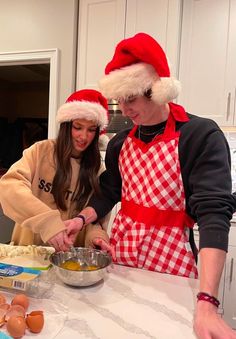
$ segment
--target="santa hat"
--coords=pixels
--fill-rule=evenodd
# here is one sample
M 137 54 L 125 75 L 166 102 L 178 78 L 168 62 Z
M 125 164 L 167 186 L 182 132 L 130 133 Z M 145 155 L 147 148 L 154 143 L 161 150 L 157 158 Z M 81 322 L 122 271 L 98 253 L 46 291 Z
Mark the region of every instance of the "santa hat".
M 75 92 L 69 96 L 65 103 L 58 109 L 57 116 L 57 122 L 60 123 L 72 121 L 78 119 L 84 119 L 88 120 L 95 121 L 100 128 L 100 132 L 99 143 L 104 147 L 108 141 L 108 138 L 105 134 L 108 123 L 108 106 L 106 98 L 99 92 L 95 90 L 91 89 L 83 89 Z
M 143 95 L 147 90 L 152 89 L 152 100 L 159 104 L 168 103 L 177 97 L 180 91 L 181 86 L 179 81 L 173 77 L 171 77 L 167 59 L 163 50 L 156 40 L 147 34 L 143 33 L 139 33 L 130 38 L 122 40 L 117 46 L 112 60 L 108 63 L 105 69 L 105 76 L 100 80 L 99 85 L 100 89 L 104 96 L 110 99 L 125 99 L 131 96 L 139 95 Z

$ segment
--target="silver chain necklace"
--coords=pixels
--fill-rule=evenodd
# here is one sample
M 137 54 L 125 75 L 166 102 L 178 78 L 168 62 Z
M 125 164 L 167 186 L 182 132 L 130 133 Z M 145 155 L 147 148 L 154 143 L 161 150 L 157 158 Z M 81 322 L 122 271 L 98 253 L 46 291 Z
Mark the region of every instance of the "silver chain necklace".
M 164 130 L 165 126 L 164 125 L 161 129 L 160 127 L 159 130 L 149 133 L 145 133 L 141 131 L 141 125 L 139 125 L 138 128 L 138 133 L 139 139 L 141 139 L 141 135 L 144 136 L 153 136 L 153 139 L 152 140 L 162 133 Z

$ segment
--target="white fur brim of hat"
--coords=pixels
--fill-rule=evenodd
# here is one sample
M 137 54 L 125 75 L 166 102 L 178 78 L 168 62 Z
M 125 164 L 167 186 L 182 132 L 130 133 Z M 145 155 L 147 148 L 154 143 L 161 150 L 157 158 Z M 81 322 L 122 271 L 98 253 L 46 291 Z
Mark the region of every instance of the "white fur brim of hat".
M 169 102 L 176 98 L 180 92 L 181 88 L 180 82 L 173 77 L 159 77 L 156 72 L 153 66 L 149 64 L 141 62 L 112 71 L 108 74 L 101 78 L 99 82 L 99 87 L 103 95 L 109 99 L 125 99 L 131 96 L 142 95 L 149 89 L 152 89 L 152 100 L 159 104 L 164 104 Z
M 103 106 L 95 102 L 85 101 L 72 101 L 64 104 L 58 109 L 57 116 L 57 122 L 59 123 L 71 121 L 78 119 L 83 119 L 91 121 L 93 121 L 100 127 L 100 131 L 106 128 L 108 124 L 108 120 L 107 111 Z

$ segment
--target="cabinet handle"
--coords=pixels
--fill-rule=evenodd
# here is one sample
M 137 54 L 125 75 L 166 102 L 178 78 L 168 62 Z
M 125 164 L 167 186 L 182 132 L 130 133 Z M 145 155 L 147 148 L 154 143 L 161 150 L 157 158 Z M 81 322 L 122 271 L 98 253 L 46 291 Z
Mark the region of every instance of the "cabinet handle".
M 232 283 L 233 277 L 233 266 L 234 260 L 235 259 L 231 258 L 230 269 L 230 285 Z
M 230 109 L 231 97 L 231 92 L 228 93 L 227 102 L 227 109 L 226 120 L 228 121 L 230 113 Z

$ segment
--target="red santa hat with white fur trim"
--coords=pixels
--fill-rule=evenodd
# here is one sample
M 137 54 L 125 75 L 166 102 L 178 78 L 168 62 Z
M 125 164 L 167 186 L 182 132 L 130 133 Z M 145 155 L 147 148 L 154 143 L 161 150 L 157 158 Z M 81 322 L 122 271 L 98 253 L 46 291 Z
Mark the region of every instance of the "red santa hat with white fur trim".
M 99 87 L 104 96 L 110 99 L 125 99 L 131 96 L 142 95 L 148 90 L 152 89 L 152 100 L 159 104 L 164 104 L 169 102 L 177 97 L 181 89 L 180 82 L 175 78 L 170 76 L 170 72 L 167 59 L 165 53 L 160 45 L 149 35 L 145 33 L 138 33 L 132 37 L 121 41 L 116 47 L 114 55 L 112 59 L 107 65 L 105 69 L 105 76 L 99 81 Z
M 57 122 L 60 123 L 72 121 L 77 119 L 81 119 L 90 120 L 96 122 L 100 129 L 100 133 L 99 142 L 101 146 L 105 146 L 109 140 L 107 135 L 105 135 L 107 124 L 108 126 L 108 106 L 106 98 L 99 92 L 95 90 L 91 89 L 84 89 L 75 92 L 69 96 L 65 103 L 58 109 L 57 116 Z

